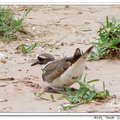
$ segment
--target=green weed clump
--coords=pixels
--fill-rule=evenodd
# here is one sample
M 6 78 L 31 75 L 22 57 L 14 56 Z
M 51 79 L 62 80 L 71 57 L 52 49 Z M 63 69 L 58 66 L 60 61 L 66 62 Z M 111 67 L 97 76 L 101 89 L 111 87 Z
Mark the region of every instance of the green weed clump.
M 98 37 L 98 42 L 94 43 L 94 44 L 96 48 L 96 52 L 91 52 L 91 54 L 89 58 L 89 60 L 97 60 L 107 58 L 112 58 L 116 57 L 120 58 L 120 24 L 116 22 L 116 20 L 114 18 L 111 20 L 108 19 L 108 15 L 106 18 L 106 21 L 104 25 L 103 23 L 98 32 L 99 39 Z
M 35 42 L 30 45 L 29 46 L 24 44 L 20 44 L 17 49 L 20 50 L 21 53 L 26 54 L 30 52 L 39 45 L 39 42 Z
M 71 103 L 71 105 L 63 106 L 62 105 L 63 110 L 65 110 L 70 109 L 79 105 L 82 104 L 90 103 L 92 101 L 102 101 L 110 97 L 109 91 L 107 90 L 106 90 L 104 81 L 103 83 L 103 90 L 99 91 L 97 90 L 92 86 L 89 84 L 91 83 L 99 81 L 98 79 L 87 81 L 86 80 L 86 75 L 83 80 L 81 75 L 80 78 L 76 81 L 79 85 L 79 86 L 78 90 L 72 91 L 70 88 L 66 87 L 65 86 L 66 91 L 67 92 L 62 95 Z
M 30 12 L 31 8 L 27 8 L 24 12 L 24 13 L 21 18 L 15 18 L 15 16 L 13 10 L 7 7 L 8 8 L 4 7 L 0 7 L 0 40 L 8 42 L 15 40 L 17 40 L 18 36 L 17 37 L 17 32 L 24 32 L 23 26 L 23 22 L 25 18 L 28 14 Z

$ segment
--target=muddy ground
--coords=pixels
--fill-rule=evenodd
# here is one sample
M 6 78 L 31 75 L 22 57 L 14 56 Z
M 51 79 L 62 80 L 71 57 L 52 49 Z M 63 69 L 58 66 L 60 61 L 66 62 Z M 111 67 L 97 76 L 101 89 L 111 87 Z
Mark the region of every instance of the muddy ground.
M 97 102 L 94 102 L 90 104 L 81 105 L 71 110 L 63 111 L 60 108 L 61 104 L 68 103 L 65 99 L 59 99 L 62 97 L 59 95 L 53 94 L 56 100 L 54 102 L 52 101 L 41 100 L 34 95 L 35 90 L 40 92 L 40 88 L 46 86 L 42 79 L 41 75 L 42 71 L 41 70 L 42 66 L 38 65 L 33 67 L 30 66 L 38 54 L 46 52 L 54 55 L 56 59 L 62 58 L 64 56 L 71 56 L 74 52 L 77 47 L 84 51 L 90 46 L 92 41 L 96 41 L 97 37 L 97 32 L 102 22 L 104 22 L 107 15 L 111 18 L 114 16 L 119 23 L 120 21 L 120 6 L 86 6 L 81 5 L 71 6 L 57 6 L 47 5 L 45 6 L 32 6 L 33 8 L 25 20 L 25 29 L 34 35 L 34 37 L 29 35 L 20 35 L 18 41 L 14 41 L 8 44 L 0 42 L 0 52 L 4 55 L 6 59 L 6 63 L 0 63 L 0 112 L 116 112 L 120 112 L 120 86 L 119 88 L 120 82 L 120 71 L 119 73 L 120 67 L 120 61 L 116 59 L 117 60 L 103 60 L 90 62 L 86 61 L 86 66 L 89 68 L 84 71 L 88 74 L 86 79 L 100 79 L 100 81 L 94 85 L 98 89 L 102 89 L 102 82 L 104 81 L 106 84 L 106 88 L 109 90 L 110 94 L 116 96 L 109 101 L 101 103 Z M 38 42 L 36 41 L 41 41 L 42 45 L 36 48 L 28 54 L 24 55 L 16 50 L 19 44 L 23 43 L 29 45 L 33 42 Z M 12 6 L 12 9 L 14 9 L 15 13 L 19 15 L 27 6 Z M 1 80 L 4 78 L 8 78 L 13 76 L 14 80 Z M 49 97 L 51 93 L 48 93 L 47 96 Z M 36 83 L 31 85 L 30 81 L 31 82 Z M 73 87 L 77 87 L 76 83 Z

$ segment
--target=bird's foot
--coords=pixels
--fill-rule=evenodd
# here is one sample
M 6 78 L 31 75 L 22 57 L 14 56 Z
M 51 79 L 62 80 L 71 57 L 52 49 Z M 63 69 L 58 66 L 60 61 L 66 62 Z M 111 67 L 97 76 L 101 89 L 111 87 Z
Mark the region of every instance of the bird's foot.
M 66 89 L 64 88 L 57 88 L 47 87 L 46 89 L 45 87 L 45 92 L 55 93 L 59 93 L 66 92 Z M 69 88 L 72 92 L 76 92 L 78 89 L 72 87 L 70 88 Z
M 70 90 L 74 92 L 78 90 L 78 89 L 71 87 Z
M 48 88 L 45 88 L 45 92 L 56 93 L 60 93 L 65 89 L 54 88 L 50 87 L 46 87 Z

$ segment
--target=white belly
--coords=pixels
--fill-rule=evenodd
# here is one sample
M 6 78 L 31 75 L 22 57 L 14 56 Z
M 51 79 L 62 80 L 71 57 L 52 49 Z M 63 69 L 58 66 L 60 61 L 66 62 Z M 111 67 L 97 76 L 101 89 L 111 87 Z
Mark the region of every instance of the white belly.
M 80 59 L 75 63 L 63 73 L 60 77 L 56 79 L 51 83 L 50 84 L 51 87 L 63 87 L 64 85 L 69 86 L 70 86 L 76 82 L 76 79 L 75 78 L 79 77 L 82 73 L 83 75 L 85 64 L 85 60 L 84 59 Z

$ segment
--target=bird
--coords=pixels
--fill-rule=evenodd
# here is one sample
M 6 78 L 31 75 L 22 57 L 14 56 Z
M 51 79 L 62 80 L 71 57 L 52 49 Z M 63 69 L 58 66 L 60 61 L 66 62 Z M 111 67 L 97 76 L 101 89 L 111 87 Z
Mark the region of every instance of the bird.
M 47 63 L 55 60 L 54 56 L 48 53 L 41 53 L 43 54 L 39 54 L 39 55 L 35 61 L 35 62 L 30 65 L 33 66 L 34 66 L 38 64 L 42 65 L 47 64 Z
M 85 63 L 86 59 L 89 54 L 90 51 L 92 50 L 93 46 L 89 48 L 82 54 L 81 53 L 79 48 L 76 49 L 74 54 L 73 57 L 66 57 L 60 60 L 54 61 L 44 67 L 42 74 L 42 76 L 43 80 L 47 82 L 50 86 L 50 87 L 61 88 L 65 86 L 69 87 L 69 86 L 73 85 L 76 81 L 77 78 L 81 75 L 82 75 L 85 67 Z
M 79 48 L 76 48 L 74 55 L 71 57 L 65 57 L 59 60 L 54 60 L 49 63 L 46 65 L 45 66 L 42 70 L 42 77 L 43 81 L 47 82 L 50 88 L 64 88 L 64 86 L 67 86 L 68 87 L 72 85 L 76 82 L 76 79 L 82 75 L 84 71 L 86 58 L 87 58 L 90 52 L 93 48 L 94 46 L 89 47 L 84 53 L 83 52 L 82 54 Z

